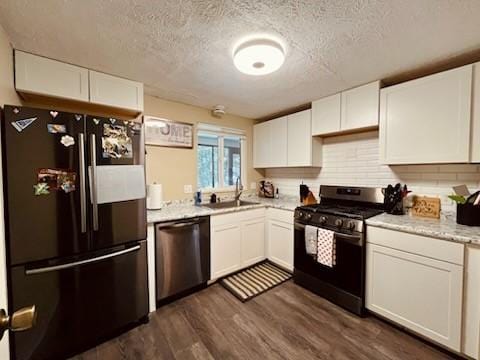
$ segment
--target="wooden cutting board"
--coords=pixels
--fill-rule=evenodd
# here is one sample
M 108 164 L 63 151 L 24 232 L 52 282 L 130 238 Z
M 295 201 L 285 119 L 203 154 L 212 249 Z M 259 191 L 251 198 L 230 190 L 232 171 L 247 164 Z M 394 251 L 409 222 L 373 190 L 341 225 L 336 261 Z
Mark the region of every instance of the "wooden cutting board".
M 415 196 L 413 200 L 413 207 L 411 208 L 411 212 L 413 216 L 440 219 L 441 203 L 439 198 L 421 196 Z

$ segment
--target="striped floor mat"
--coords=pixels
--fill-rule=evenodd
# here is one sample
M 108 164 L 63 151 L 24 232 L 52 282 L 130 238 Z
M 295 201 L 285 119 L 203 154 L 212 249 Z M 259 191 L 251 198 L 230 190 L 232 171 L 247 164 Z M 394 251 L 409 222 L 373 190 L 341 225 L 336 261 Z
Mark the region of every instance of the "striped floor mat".
M 247 301 L 260 294 L 292 278 L 292 274 L 276 266 L 269 262 L 263 262 L 222 279 L 220 283 L 228 290 L 240 300 L 243 302 Z

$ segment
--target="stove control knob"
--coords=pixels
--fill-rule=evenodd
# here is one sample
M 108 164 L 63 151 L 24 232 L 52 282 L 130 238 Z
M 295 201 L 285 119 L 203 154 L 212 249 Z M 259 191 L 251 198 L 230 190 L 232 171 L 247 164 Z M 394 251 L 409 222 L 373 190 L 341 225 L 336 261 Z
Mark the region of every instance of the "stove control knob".
M 338 219 L 336 220 L 335 221 L 335 226 L 340 227 L 338 228 L 342 227 L 343 223 L 343 220 L 339 219 Z
M 323 216 L 321 217 L 320 218 L 320 224 L 322 224 L 322 225 L 326 223 L 327 221 L 327 217 Z
M 347 225 L 348 229 L 353 231 L 354 230 L 355 230 L 356 225 L 354 221 L 349 221 Z
M 304 214 L 302 213 L 304 212 L 298 212 L 297 216 L 300 220 L 302 218 Z
M 307 220 L 311 220 L 312 219 L 312 215 L 308 213 L 306 214 L 305 215 L 305 219 Z

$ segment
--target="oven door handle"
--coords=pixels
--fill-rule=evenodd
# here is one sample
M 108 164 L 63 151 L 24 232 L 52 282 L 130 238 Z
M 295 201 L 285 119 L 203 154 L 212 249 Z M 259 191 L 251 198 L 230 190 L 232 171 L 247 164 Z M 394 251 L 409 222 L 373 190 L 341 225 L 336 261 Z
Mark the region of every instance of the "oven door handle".
M 355 245 L 362 246 L 364 242 L 361 235 L 352 235 L 344 233 L 342 233 L 330 230 L 334 232 L 335 238 L 335 239 L 339 241 L 346 240 L 346 241 Z M 297 223 L 296 224 L 295 222 L 294 227 L 298 229 L 303 230 L 305 229 L 305 225 Z M 324 228 L 317 227 L 317 229 L 322 229 Z

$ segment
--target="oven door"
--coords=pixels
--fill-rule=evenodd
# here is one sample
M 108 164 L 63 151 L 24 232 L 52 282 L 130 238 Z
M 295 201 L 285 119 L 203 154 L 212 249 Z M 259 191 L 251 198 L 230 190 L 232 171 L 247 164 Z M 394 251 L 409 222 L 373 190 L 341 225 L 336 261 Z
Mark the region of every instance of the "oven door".
M 305 225 L 296 222 L 294 240 L 295 244 L 294 249 L 294 265 L 295 271 L 299 271 L 319 280 L 328 288 L 333 287 L 341 292 L 353 295 L 363 301 L 364 295 L 364 279 L 365 259 L 364 238 L 362 233 L 344 234 L 346 233 L 335 232 L 336 254 L 336 264 L 332 267 L 328 267 L 318 263 L 315 257 L 306 253 L 305 240 Z

